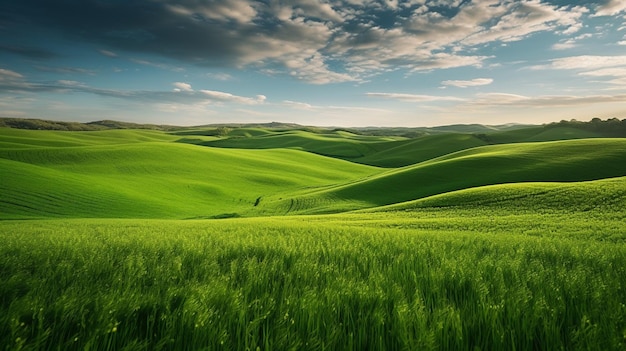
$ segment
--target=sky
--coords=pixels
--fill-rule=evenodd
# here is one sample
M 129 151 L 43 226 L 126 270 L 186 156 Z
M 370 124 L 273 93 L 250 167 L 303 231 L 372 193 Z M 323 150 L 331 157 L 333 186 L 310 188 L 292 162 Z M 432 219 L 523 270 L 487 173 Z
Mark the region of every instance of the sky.
M 569 1 L 555 0 L 118 0 L 2 0 L 0 7 L 0 116 L 86 122 L 107 119 L 131 122 L 186 126 L 216 123 L 256 123 L 276 121 L 321 126 L 405 126 L 410 127 L 476 123 L 487 124 L 525 123 L 538 124 L 571 119 L 626 118 L 626 0 Z

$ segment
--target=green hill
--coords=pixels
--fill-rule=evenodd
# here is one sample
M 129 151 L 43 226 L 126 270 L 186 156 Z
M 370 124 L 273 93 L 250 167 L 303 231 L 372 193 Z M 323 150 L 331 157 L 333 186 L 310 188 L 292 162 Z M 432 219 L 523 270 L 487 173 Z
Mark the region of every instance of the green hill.
M 413 200 L 457 190 L 486 185 L 522 182 L 555 182 L 592 180 L 626 175 L 626 139 L 584 139 L 580 140 L 485 146 L 454 153 L 415 165 L 393 170 L 343 185 L 309 191 L 295 193 L 289 198 L 272 198 L 265 201 L 266 211 L 278 213 L 315 213 L 338 212 L 361 208 L 381 206 Z
M 111 130 L 89 131 L 62 131 L 50 130 L 40 131 L 5 128 L 0 128 L 0 149 L 40 147 L 67 147 L 97 145 L 109 145 L 161 141 L 174 141 L 180 139 L 180 137 L 169 135 L 159 131 L 143 130 Z
M 379 172 L 374 168 L 293 150 L 240 150 L 209 148 L 170 142 L 136 142 L 145 137 L 144 132 L 124 131 L 129 138 L 115 145 L 111 138 L 97 139 L 92 134 L 84 139 L 81 146 L 66 136 L 48 131 L 20 131 L 26 133 L 17 138 L 14 133 L 2 138 L 3 146 L 0 150 L 0 216 L 4 218 L 45 217 L 172 218 L 235 216 L 252 210 L 258 199 L 270 194 L 309 187 L 340 183 Z M 61 144 L 66 147 L 38 147 Z M 170 138 L 167 134 L 155 134 Z
M 486 145 L 486 142 L 470 134 L 455 134 L 446 134 L 425 136 L 413 139 L 389 142 L 378 147 L 379 151 L 372 151 L 368 155 L 358 158 L 352 159 L 352 161 L 370 165 L 393 168 L 411 165 L 454 152 L 474 147 Z
M 400 138 L 368 136 L 363 136 L 342 131 L 338 131 L 329 133 L 315 133 L 300 130 L 278 131 L 264 134 L 258 133 L 245 135 L 236 129 L 229 133 L 229 138 L 206 142 L 202 144 L 208 146 L 226 148 L 264 149 L 287 148 L 301 150 L 327 156 L 348 159 L 358 158 L 377 150 L 377 144 L 397 140 Z
M 470 211 L 485 210 L 493 213 L 506 212 L 519 214 L 523 213 L 570 212 L 576 212 L 597 211 L 606 216 L 617 214 L 624 218 L 623 210 L 626 206 L 626 177 L 613 178 L 590 181 L 562 183 L 564 182 L 538 183 L 536 182 L 492 185 L 466 189 L 441 194 L 393 205 L 379 207 L 365 212 L 407 211 L 425 209 L 443 209 L 455 211 L 472 210 Z
M 201 218 L 237 216 L 341 212 L 400 203 L 472 187 L 505 183 L 583 181 L 626 175 L 626 139 L 599 138 L 549 142 L 518 143 L 485 146 L 486 141 L 473 134 L 442 134 L 409 139 L 367 136 L 339 130 L 321 133 L 299 130 L 281 131 L 253 128 L 226 130 L 228 137 L 207 136 L 198 131 L 183 134 L 149 130 L 53 131 L 20 130 L 3 128 L 0 132 L 0 217 L 5 218 L 40 217 Z M 555 127 L 547 130 L 516 130 L 507 132 L 519 136 L 548 138 L 584 135 L 566 127 Z M 400 168 L 382 169 L 362 164 L 390 167 L 405 166 Z
M 198 144 L 212 147 L 254 149 L 287 148 L 296 149 L 373 166 L 392 168 L 410 165 L 453 152 L 473 147 L 485 145 L 488 143 L 471 134 L 448 133 L 444 134 L 428 135 L 412 139 L 396 137 L 363 136 L 346 131 L 335 131 L 331 133 L 314 133 L 306 131 L 294 130 L 280 132 L 276 131 L 263 133 L 258 131 L 249 132 L 249 129 L 233 129 L 226 138 L 203 142 Z

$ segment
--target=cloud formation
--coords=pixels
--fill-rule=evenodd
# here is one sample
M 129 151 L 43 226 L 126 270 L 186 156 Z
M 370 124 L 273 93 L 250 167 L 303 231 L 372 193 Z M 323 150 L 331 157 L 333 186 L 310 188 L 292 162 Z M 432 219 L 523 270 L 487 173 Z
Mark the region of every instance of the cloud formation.
M 494 79 L 488 78 L 475 78 L 477 79 L 467 80 L 447 80 L 442 82 L 441 84 L 445 86 L 452 86 L 462 88 L 470 87 L 475 86 L 479 86 L 488 85 L 492 83 Z
M 267 97 L 261 94 L 254 97 L 248 97 L 236 95 L 226 92 L 211 90 L 194 90 L 190 84 L 182 82 L 172 83 L 175 88 L 171 91 L 145 90 L 119 90 L 95 88 L 81 82 L 70 80 L 60 80 L 53 82 L 30 82 L 20 73 L 6 69 L 0 68 L 0 92 L 21 93 L 61 92 L 68 93 L 83 93 L 128 100 L 139 103 L 145 102 L 150 103 L 179 103 L 202 104 L 223 104 L 252 105 L 263 104 Z
M 289 75 L 309 83 L 322 84 L 366 80 L 370 77 L 392 70 L 405 69 L 407 73 L 469 66 L 482 67 L 492 56 L 475 54 L 474 50 L 486 44 L 517 41 L 540 32 L 552 31 L 568 35 L 578 32 L 582 27 L 581 17 L 591 11 L 603 16 L 619 14 L 626 8 L 623 1 L 617 0 L 584 6 L 560 5 L 538 0 L 503 1 L 499 0 L 464 1 L 416 0 L 406 1 L 346 0 L 311 1 L 305 0 L 279 1 L 232 0 L 114 1 L 85 0 L 11 0 L 3 5 L 10 30 L 31 39 L 44 32 L 51 31 L 105 48 L 99 50 L 102 55 L 113 57 L 123 52 L 153 54 L 201 66 L 252 68 L 265 72 Z M 24 55 L 45 57 L 48 53 L 41 49 L 6 46 L 0 49 Z M 174 70 L 178 68 L 135 58 L 136 63 Z
M 626 3 L 622 0 L 609 0 L 603 4 L 599 5 L 596 10 L 595 16 L 613 16 L 621 13 L 626 11 Z
M 388 99 L 401 101 L 406 102 L 425 102 L 448 101 L 454 101 L 458 102 L 461 101 L 465 101 L 465 99 L 451 96 L 445 96 L 423 95 L 416 94 L 394 93 L 387 93 L 371 92 L 366 94 L 367 96 L 371 97 Z
M 502 93 L 490 93 L 486 94 L 479 94 L 476 99 L 470 102 L 471 105 L 494 106 L 540 107 L 566 107 L 606 103 L 623 103 L 626 99 L 626 94 L 610 95 L 598 95 L 576 96 L 565 95 L 553 96 L 546 95 L 540 96 L 526 96 L 514 94 Z
M 530 67 L 531 69 L 540 70 L 554 69 L 555 70 L 571 70 L 578 71 L 578 75 L 582 76 L 604 78 L 606 83 L 623 86 L 626 86 L 626 55 L 603 56 L 595 55 L 583 55 L 579 56 L 572 56 L 551 60 L 551 64 Z

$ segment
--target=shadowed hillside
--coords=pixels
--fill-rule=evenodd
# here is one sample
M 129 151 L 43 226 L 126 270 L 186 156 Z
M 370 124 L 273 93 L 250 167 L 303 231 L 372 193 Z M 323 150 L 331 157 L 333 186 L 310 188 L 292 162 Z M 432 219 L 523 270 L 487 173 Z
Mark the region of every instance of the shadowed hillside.
M 274 198 L 265 202 L 268 211 L 279 213 L 314 213 L 339 212 L 357 208 L 374 207 L 413 200 L 429 196 L 472 187 L 494 184 L 522 182 L 552 182 L 592 180 L 626 175 L 626 139 L 584 139 L 580 140 L 484 146 L 454 153 L 415 165 L 397 169 L 344 185 L 300 193 L 288 199 Z

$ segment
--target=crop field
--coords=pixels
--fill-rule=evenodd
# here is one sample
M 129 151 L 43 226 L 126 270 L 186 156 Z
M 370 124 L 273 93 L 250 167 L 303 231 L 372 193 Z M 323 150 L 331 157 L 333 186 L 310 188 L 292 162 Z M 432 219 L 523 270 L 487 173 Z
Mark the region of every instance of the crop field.
M 0 350 L 626 350 L 626 139 L 610 138 L 569 129 L 540 130 L 536 127 L 477 136 L 470 133 L 447 133 L 418 137 L 358 135 L 344 131 L 319 132 L 238 127 L 218 134 L 211 129 L 174 132 L 123 129 L 76 132 L 0 129 Z

